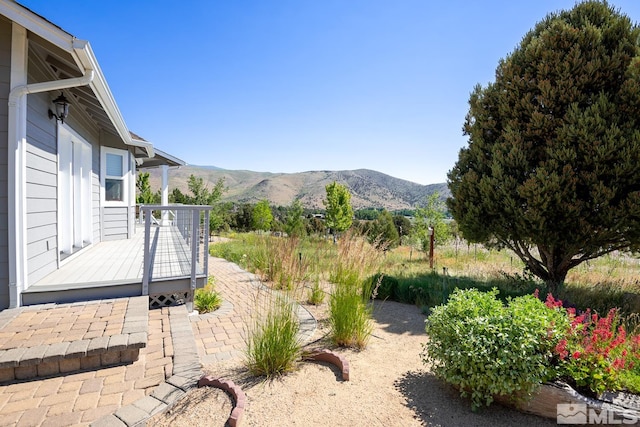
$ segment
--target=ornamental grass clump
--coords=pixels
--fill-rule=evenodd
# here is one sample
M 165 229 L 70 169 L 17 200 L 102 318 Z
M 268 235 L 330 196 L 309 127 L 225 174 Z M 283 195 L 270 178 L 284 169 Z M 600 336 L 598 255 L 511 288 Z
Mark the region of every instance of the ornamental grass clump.
M 338 243 L 338 256 L 330 274 L 330 280 L 334 285 L 329 301 L 329 321 L 331 329 L 331 340 L 337 345 L 345 347 L 355 347 L 361 349 L 366 346 L 373 329 L 372 318 L 372 309 L 370 301 L 372 294 L 371 276 L 375 269 L 381 253 L 363 238 L 352 233 L 346 233 Z
M 364 348 L 367 344 L 373 329 L 373 325 L 371 319 L 372 311 L 371 307 L 363 296 L 362 286 L 356 282 L 351 284 L 340 283 L 335 286 L 329 301 L 330 314 L 329 321 L 331 329 L 331 338 L 335 345 L 346 347 L 354 347 L 360 349 Z
M 551 362 L 554 350 L 559 340 L 559 332 L 564 331 L 567 325 L 566 320 L 559 311 L 547 307 L 538 299 L 531 295 L 513 298 L 505 306 L 497 297 L 498 291 L 481 292 L 475 289 L 453 291 L 447 304 L 436 307 L 426 322 L 426 331 L 429 337 L 422 353 L 423 362 L 430 364 L 435 375 L 459 388 L 462 396 L 470 398 L 474 410 L 485 404 L 489 405 L 496 397 L 523 399 L 532 393 L 539 384 L 556 376 L 556 369 Z
M 213 277 L 209 277 L 208 284 L 204 287 L 196 290 L 194 296 L 194 304 L 197 311 L 201 314 L 208 313 L 217 310 L 222 304 L 222 299 L 219 293 L 215 292 Z
M 266 304 L 260 305 L 254 319 L 247 331 L 245 361 L 249 371 L 252 375 L 269 377 L 294 370 L 296 362 L 300 358 L 301 346 L 298 338 L 299 324 L 295 310 L 295 301 L 282 293 L 275 293 L 267 298 Z

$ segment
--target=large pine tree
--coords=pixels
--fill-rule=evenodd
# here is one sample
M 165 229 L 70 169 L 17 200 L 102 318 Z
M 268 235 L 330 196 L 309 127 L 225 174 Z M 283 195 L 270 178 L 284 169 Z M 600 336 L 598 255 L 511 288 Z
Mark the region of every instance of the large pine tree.
M 470 96 L 470 109 L 463 129 L 470 142 L 460 153 L 458 161 L 448 176 L 452 197 L 447 201 L 450 210 L 466 239 L 513 250 L 533 273 L 550 284 L 552 290 L 563 283 L 569 270 L 583 262 L 616 250 L 636 250 L 640 248 L 640 66 L 638 58 L 640 30 L 629 18 L 605 2 L 587 0 L 570 10 L 550 14 L 525 36 L 518 47 L 497 66 L 495 82 L 485 87 L 477 86 Z

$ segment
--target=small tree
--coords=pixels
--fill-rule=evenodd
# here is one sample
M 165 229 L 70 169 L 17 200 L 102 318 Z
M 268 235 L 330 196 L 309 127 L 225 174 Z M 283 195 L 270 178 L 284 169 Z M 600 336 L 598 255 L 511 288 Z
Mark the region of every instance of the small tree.
M 262 200 L 255 205 L 253 209 L 252 216 L 252 228 L 256 230 L 263 231 L 269 231 L 273 220 L 273 215 L 271 209 L 267 200 Z
M 403 237 L 410 236 L 413 230 L 413 226 L 410 220 L 405 216 L 401 214 L 394 214 L 393 217 L 393 221 L 396 228 L 398 232 L 399 238 L 399 244 L 403 245 Z
M 396 247 L 399 243 L 399 235 L 394 223 L 392 215 L 388 211 L 384 210 L 378 215 L 378 218 L 372 222 L 371 227 L 368 234 L 370 243 L 377 245 L 380 248 L 391 248 Z
M 303 214 L 304 210 L 300 200 L 296 199 L 291 204 L 287 210 L 285 218 L 285 223 L 284 228 L 286 232 L 289 236 L 296 237 L 304 236 L 306 232 Z
M 224 185 L 225 179 L 221 178 L 217 181 L 212 190 L 209 190 L 207 185 L 205 185 L 202 177 L 197 177 L 192 174 L 189 177 L 187 185 L 193 196 L 187 199 L 189 204 L 200 205 L 213 205 L 219 201 L 226 190 Z
M 146 204 L 146 205 L 158 203 L 161 201 L 157 199 L 158 193 L 154 194 L 151 189 L 150 182 L 150 174 L 147 172 L 141 172 L 137 174 L 136 184 L 137 192 L 136 202 L 139 204 Z
M 189 198 L 177 188 L 175 188 L 170 192 L 169 197 L 169 201 L 170 203 L 183 204 L 189 204 L 188 201 Z
M 351 195 L 347 187 L 335 182 L 329 184 L 325 187 L 327 198 L 323 202 L 326 209 L 326 226 L 332 230 L 334 234 L 343 232 L 351 227 L 353 220 L 353 210 L 351 204 Z
M 530 271 L 545 281 L 553 292 L 563 283 L 569 270 L 579 264 L 617 250 L 640 250 L 640 72 L 639 49 L 640 29 L 627 17 L 605 2 L 585 0 L 570 10 L 550 14 L 525 35 L 519 46 L 498 65 L 495 82 L 486 87 L 476 86 L 470 97 L 470 106 L 463 132 L 469 136 L 469 145 L 461 150 L 458 161 L 448 175 L 452 197 L 447 203 L 465 239 L 491 246 L 509 248 L 522 260 Z
M 434 245 L 441 245 L 449 239 L 448 228 L 445 222 L 445 205 L 440 199 L 439 192 L 435 192 L 428 196 L 425 206 L 417 207 L 415 213 L 415 219 L 413 227 L 413 233 L 417 240 L 421 242 L 422 251 L 428 252 L 430 247 L 430 228 L 432 228 L 434 233 Z

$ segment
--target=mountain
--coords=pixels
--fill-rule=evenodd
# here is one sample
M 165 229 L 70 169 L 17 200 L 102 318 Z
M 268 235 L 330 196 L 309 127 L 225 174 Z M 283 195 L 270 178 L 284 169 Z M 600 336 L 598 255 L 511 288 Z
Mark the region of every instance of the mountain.
M 223 197 L 223 201 L 246 202 L 253 203 L 266 198 L 273 205 L 287 206 L 295 199 L 300 199 L 304 207 L 312 208 L 323 208 L 322 200 L 326 197 L 325 185 L 335 181 L 346 186 L 351 191 L 353 209 L 370 208 L 385 208 L 389 210 L 410 209 L 424 203 L 427 196 L 436 191 L 444 198 L 450 195 L 446 183 L 422 185 L 390 176 L 376 171 L 364 169 L 345 171 L 315 171 L 296 173 L 282 173 L 256 172 L 244 170 L 225 170 L 210 166 L 195 166 L 189 165 L 169 170 L 169 189 L 177 188 L 184 193 L 189 193 L 187 183 L 190 175 L 202 177 L 210 189 L 222 177 L 228 189 Z M 151 169 L 150 183 L 153 189 L 160 188 L 160 170 Z

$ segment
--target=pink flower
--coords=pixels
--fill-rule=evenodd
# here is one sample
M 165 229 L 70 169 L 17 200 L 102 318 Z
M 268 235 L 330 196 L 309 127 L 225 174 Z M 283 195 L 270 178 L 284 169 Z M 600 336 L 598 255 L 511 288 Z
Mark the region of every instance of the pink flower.
M 566 348 L 567 344 L 567 340 L 563 338 L 563 339 L 560 340 L 556 346 L 555 350 L 562 360 L 563 360 L 568 356 L 568 352 Z
M 562 301 L 558 299 L 558 300 L 555 299 L 551 293 L 548 293 L 545 303 L 545 305 L 549 308 L 557 308 L 562 307 Z
M 581 354 L 579 351 L 575 351 L 572 356 L 575 360 L 576 359 L 580 358 Z

